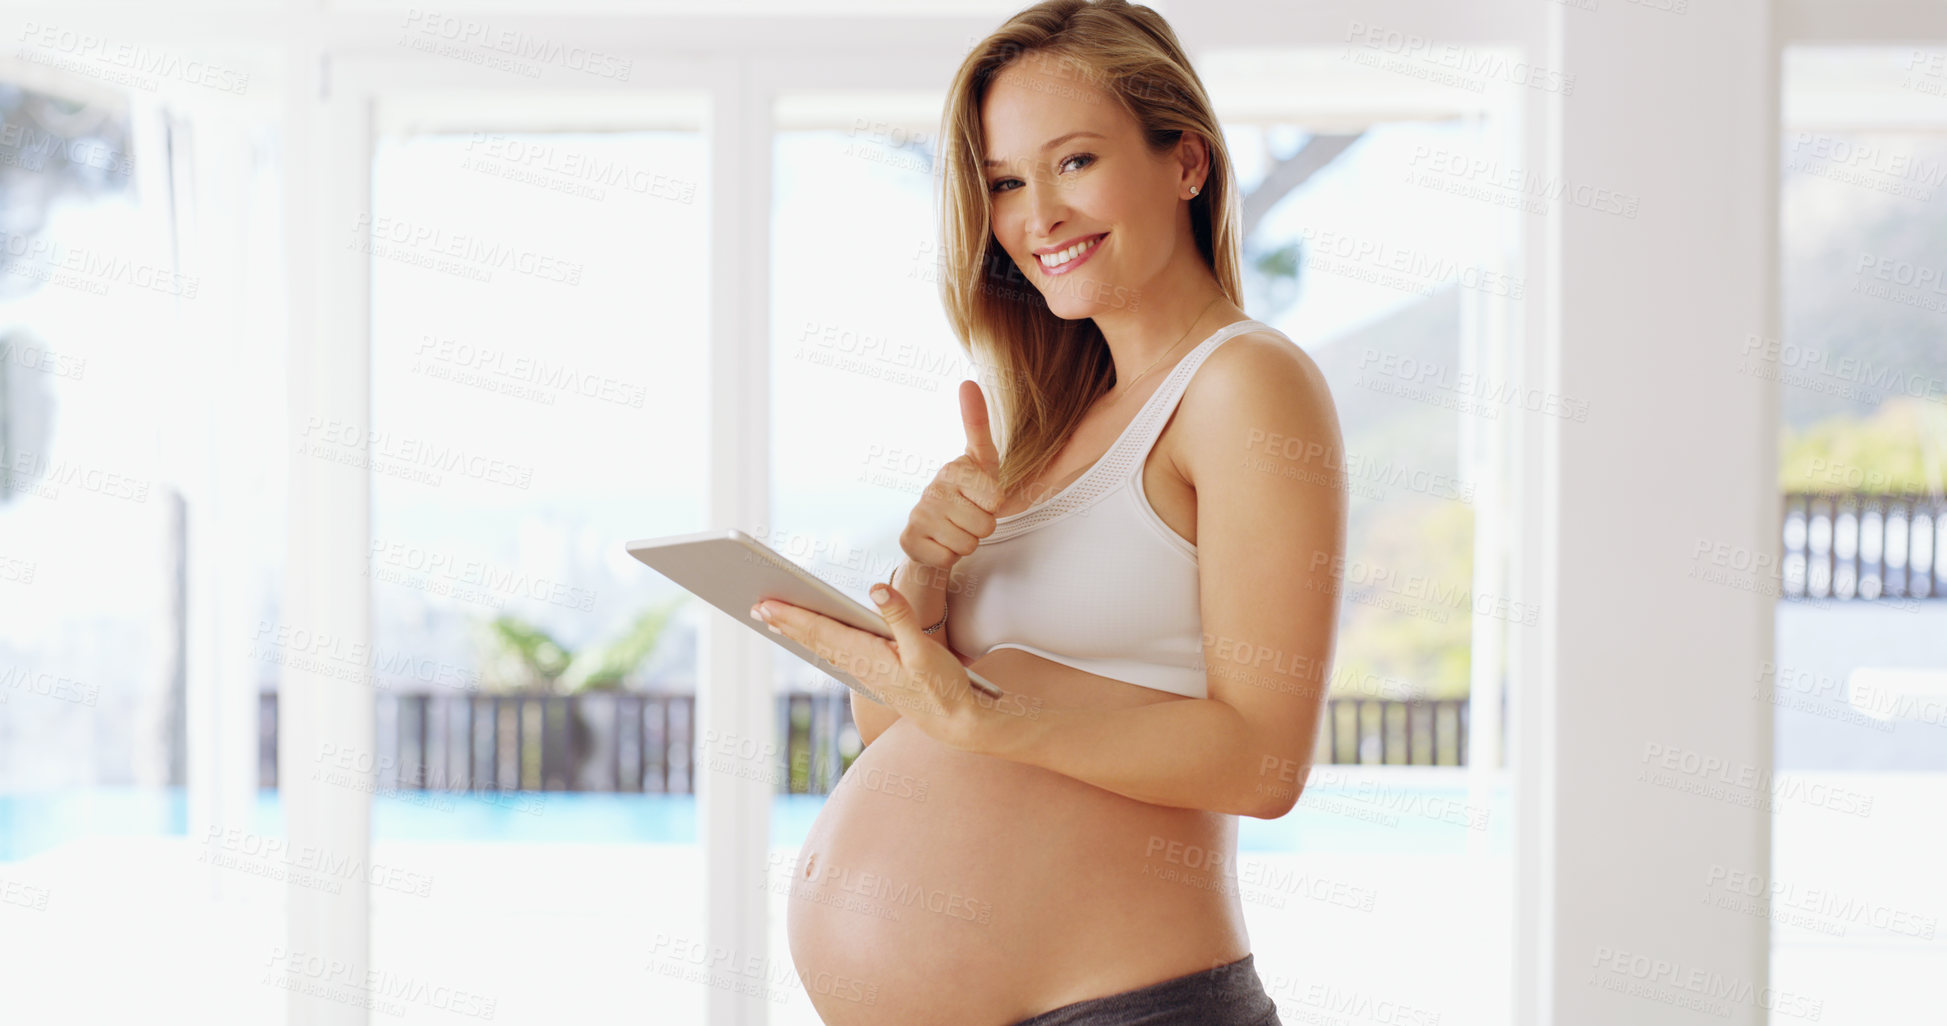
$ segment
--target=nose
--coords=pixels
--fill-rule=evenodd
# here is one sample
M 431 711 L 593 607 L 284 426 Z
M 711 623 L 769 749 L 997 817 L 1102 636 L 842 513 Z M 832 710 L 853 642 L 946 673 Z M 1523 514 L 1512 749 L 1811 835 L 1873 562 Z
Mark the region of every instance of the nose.
M 1028 191 L 1029 237 L 1033 240 L 1054 240 L 1055 231 L 1065 221 L 1066 205 L 1059 189 L 1051 182 L 1033 181 L 1023 185 Z

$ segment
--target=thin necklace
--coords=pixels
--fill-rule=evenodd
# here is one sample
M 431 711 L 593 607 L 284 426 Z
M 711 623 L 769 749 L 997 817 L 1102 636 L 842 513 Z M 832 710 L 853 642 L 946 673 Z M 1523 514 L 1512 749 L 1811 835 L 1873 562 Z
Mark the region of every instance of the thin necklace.
M 1168 349 L 1139 374 L 1128 382 L 1121 390 L 1123 394 L 1127 394 L 1141 378 L 1147 374 L 1188 337 L 1191 329 L 1200 322 L 1202 317 L 1217 300 L 1224 295 L 1220 291 L 1203 309 L 1185 330 L 1182 336 Z M 1110 400 L 1104 406 L 1112 404 L 1115 400 Z

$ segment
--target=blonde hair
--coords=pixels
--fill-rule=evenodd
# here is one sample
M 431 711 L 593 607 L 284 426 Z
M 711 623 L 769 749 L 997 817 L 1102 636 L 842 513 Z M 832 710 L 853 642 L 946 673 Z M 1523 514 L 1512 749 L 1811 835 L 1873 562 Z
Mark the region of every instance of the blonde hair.
M 1039 291 L 1023 276 L 993 235 L 979 108 L 1000 70 L 1025 59 L 1043 63 L 1050 73 L 1089 81 L 1111 95 L 1137 122 L 1152 153 L 1168 151 L 1187 132 L 1204 139 L 1211 167 L 1199 193 L 1190 200 L 1192 231 L 1199 251 L 1228 300 L 1241 307 L 1239 211 L 1232 165 L 1211 102 L 1172 30 L 1155 10 L 1123 0 L 1045 0 L 1018 13 L 973 48 L 957 72 L 943 114 L 941 135 L 941 292 L 947 318 L 971 360 L 990 378 L 984 387 L 998 407 L 991 419 L 1002 458 L 1000 481 L 1003 493 L 1043 472 L 1094 401 L 1113 387 L 1114 367 L 1103 334 L 1091 319 L 1064 320 L 1053 313 Z

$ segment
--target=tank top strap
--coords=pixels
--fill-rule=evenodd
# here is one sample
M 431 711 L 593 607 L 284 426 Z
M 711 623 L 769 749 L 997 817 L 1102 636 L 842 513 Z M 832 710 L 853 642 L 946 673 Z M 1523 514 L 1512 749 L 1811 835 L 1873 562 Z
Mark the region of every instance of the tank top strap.
M 1122 452 L 1116 453 L 1118 469 L 1131 474 L 1139 474 L 1148 456 L 1199 367 L 1217 348 L 1230 338 L 1252 330 L 1269 329 L 1268 325 L 1254 319 L 1245 319 L 1222 327 L 1178 362 L 1138 414 L 1130 432 L 1122 441 Z

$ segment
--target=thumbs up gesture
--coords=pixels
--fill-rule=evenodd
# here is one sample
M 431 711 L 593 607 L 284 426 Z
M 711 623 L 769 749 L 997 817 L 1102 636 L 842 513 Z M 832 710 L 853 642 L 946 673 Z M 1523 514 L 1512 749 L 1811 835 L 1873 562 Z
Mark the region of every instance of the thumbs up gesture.
M 961 559 L 973 553 L 980 542 L 994 531 L 996 524 L 995 510 L 1000 506 L 1000 456 L 993 440 L 984 396 L 975 380 L 962 380 L 959 395 L 967 443 L 965 452 L 943 466 L 920 496 L 899 539 L 903 552 L 916 564 L 934 568 L 943 576 Z

